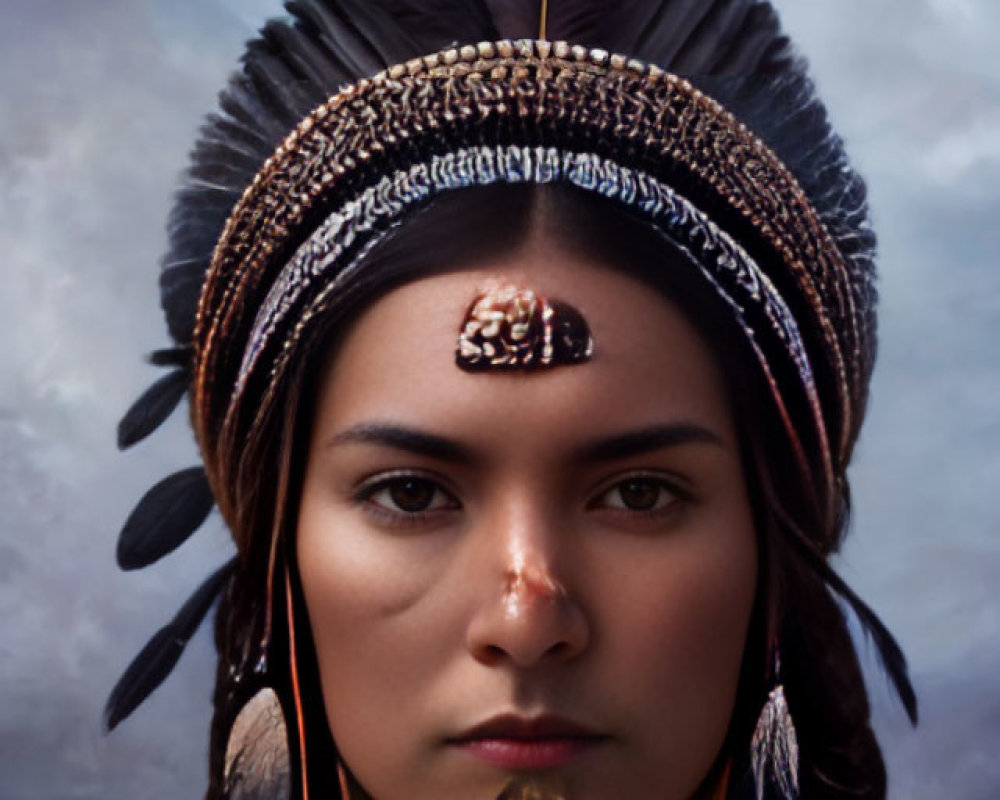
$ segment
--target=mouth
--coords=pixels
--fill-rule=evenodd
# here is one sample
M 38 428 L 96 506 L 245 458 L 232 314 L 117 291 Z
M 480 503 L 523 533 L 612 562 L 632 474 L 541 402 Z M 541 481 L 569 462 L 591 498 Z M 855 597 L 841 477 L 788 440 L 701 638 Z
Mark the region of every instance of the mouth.
M 567 719 L 552 715 L 529 717 L 508 714 L 494 717 L 448 740 L 449 744 L 478 759 L 500 768 L 512 770 L 542 770 L 562 766 L 608 741 L 610 737 Z

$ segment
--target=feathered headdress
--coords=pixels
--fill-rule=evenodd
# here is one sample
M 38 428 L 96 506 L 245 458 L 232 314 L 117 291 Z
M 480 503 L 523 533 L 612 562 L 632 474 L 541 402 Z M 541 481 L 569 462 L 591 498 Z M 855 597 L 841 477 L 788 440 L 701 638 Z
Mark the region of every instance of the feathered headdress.
M 179 546 L 204 521 L 214 501 L 233 524 L 228 447 L 262 418 L 288 378 L 289 365 L 343 276 L 363 267 L 365 255 L 412 209 L 451 189 L 500 182 L 564 182 L 606 197 L 644 216 L 680 245 L 746 331 L 806 474 L 827 512 L 828 526 L 792 543 L 798 554 L 834 592 L 849 603 L 874 639 L 911 718 L 917 710 L 902 654 L 881 622 L 829 567 L 825 559 L 839 544 L 838 510 L 846 500 L 845 472 L 864 412 L 875 349 L 874 237 L 869 227 L 864 183 L 855 173 L 769 3 L 758 0 L 624 0 L 618 3 L 549 0 L 541 32 L 538 0 L 288 0 L 289 19 L 269 22 L 247 48 L 243 63 L 203 126 L 169 222 L 169 248 L 160 278 L 162 304 L 174 346 L 152 353 L 150 361 L 169 370 L 128 410 L 118 430 L 119 447 L 131 446 L 158 428 L 188 392 L 205 465 L 177 472 L 152 488 L 125 523 L 117 551 L 123 569 L 146 567 Z M 112 728 L 164 679 L 190 637 L 236 569 L 235 562 L 214 574 L 133 662 L 108 701 L 107 724 Z

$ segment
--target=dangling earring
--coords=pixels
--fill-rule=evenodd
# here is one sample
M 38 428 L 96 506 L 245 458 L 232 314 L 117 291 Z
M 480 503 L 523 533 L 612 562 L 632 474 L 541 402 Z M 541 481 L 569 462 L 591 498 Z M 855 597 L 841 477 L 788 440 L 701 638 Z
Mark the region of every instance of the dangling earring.
M 270 644 L 271 582 L 269 578 L 263 636 L 259 638 L 252 634 L 244 641 L 241 656 L 230 667 L 234 702 L 242 703 L 228 730 L 223 773 L 224 797 L 234 800 L 248 800 L 261 797 L 288 799 L 291 791 L 290 755 L 288 745 L 288 730 L 284 711 L 270 675 L 268 653 Z
M 775 646 L 772 672 L 771 689 L 757 722 L 751 742 L 751 767 L 753 774 L 757 800 L 764 800 L 767 786 L 776 789 L 783 800 L 798 800 L 799 794 L 798 767 L 799 755 L 796 733 L 781 681 L 779 650 Z
M 255 693 L 236 716 L 229 733 L 225 756 L 224 780 L 225 797 L 234 799 L 263 797 L 288 798 L 290 793 L 289 766 L 286 725 L 278 696 L 271 687 L 264 687 Z

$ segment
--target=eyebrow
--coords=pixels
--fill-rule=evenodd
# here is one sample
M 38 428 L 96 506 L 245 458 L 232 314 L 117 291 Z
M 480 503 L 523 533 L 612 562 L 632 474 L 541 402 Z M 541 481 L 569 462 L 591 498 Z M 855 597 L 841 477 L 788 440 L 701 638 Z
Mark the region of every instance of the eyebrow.
M 631 431 L 584 445 L 574 455 L 576 459 L 593 462 L 618 460 L 687 444 L 708 444 L 725 448 L 726 444 L 722 438 L 708 428 L 692 423 L 675 423 L 666 425 L 656 425 Z
M 362 443 L 385 446 L 441 460 L 469 464 L 475 460 L 473 450 L 451 439 L 419 430 L 391 424 L 367 423 L 352 427 L 330 438 L 326 444 L 326 448 L 348 443 Z
M 587 443 L 572 454 L 573 460 L 590 462 L 613 461 L 688 444 L 709 444 L 725 448 L 726 444 L 721 437 L 707 428 L 691 423 L 676 423 L 665 425 L 655 425 Z M 350 443 L 361 443 L 388 447 L 440 460 L 469 465 L 477 460 L 474 450 L 461 443 L 436 434 L 393 424 L 365 423 L 347 429 L 331 437 L 326 444 L 327 448 Z

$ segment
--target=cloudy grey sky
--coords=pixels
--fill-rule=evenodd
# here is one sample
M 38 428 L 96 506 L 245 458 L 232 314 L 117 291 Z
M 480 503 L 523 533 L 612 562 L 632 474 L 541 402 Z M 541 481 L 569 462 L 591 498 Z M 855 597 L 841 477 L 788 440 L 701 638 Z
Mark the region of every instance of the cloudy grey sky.
M 278 7 L 278 0 L 4 0 L 0 42 L 0 374 L 0 800 L 125 799 L 173 800 L 198 796 L 203 787 L 214 656 L 207 630 L 201 631 L 167 684 L 111 737 L 100 734 L 100 708 L 119 671 L 208 571 L 229 553 L 228 537 L 215 517 L 184 549 L 142 574 L 118 574 L 113 557 L 117 532 L 136 499 L 163 474 L 196 462 L 195 448 L 181 417 L 136 450 L 121 455 L 113 448 L 116 419 L 155 374 L 139 355 L 167 342 L 158 307 L 156 279 L 171 191 L 199 123 L 249 35 Z M 812 61 L 815 77 L 854 158 L 868 178 L 882 249 L 881 348 L 869 417 L 853 472 L 857 508 L 852 538 L 837 566 L 888 622 L 908 652 L 922 704 L 923 724 L 910 732 L 872 663 L 868 672 L 895 800 L 991 800 L 1000 795 L 1000 563 L 1000 355 L 1000 273 L 995 264 L 1000 243 L 1000 68 L 1000 4 L 992 0 L 777 0 L 787 26 Z

